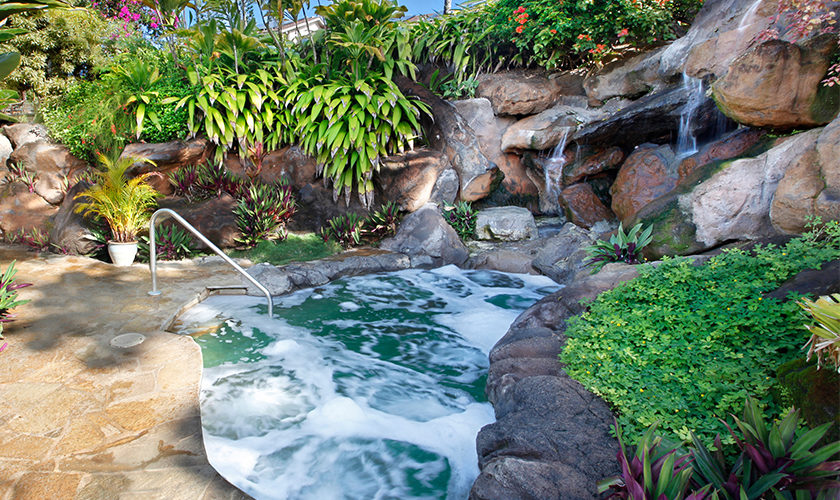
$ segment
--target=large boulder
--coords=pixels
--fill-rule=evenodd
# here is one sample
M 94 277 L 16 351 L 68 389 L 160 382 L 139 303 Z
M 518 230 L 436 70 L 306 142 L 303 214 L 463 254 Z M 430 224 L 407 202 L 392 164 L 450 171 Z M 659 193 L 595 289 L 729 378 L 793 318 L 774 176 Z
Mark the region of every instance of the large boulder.
M 172 208 L 213 243 L 220 248 L 231 248 L 237 246 L 236 240 L 241 234 L 236 223 L 236 218 L 233 211 L 236 206 L 236 200 L 228 194 L 224 194 L 220 197 L 216 197 L 194 204 L 186 205 L 183 200 L 169 198 L 161 200 L 160 204 L 161 208 Z M 200 246 L 204 246 L 198 242 Z
M 502 184 L 508 192 L 520 195 L 537 195 L 537 188 L 527 176 L 519 155 L 503 152 L 501 147 L 502 137 L 509 126 L 516 122 L 516 118 L 496 116 L 489 100 L 485 98 L 477 98 L 457 101 L 453 103 L 458 111 L 475 133 L 482 153 L 491 161 L 497 165 L 504 175 Z
M 673 150 L 667 145 L 660 146 L 650 144 L 640 146 L 630 155 L 622 166 L 610 191 L 612 196 L 612 209 L 621 221 L 625 223 L 633 218 L 640 209 L 655 199 L 669 192 L 676 187 L 678 179 L 677 167 Z
M 571 162 L 566 162 L 562 168 L 562 186 L 568 186 L 583 180 L 587 178 L 618 167 L 624 159 L 625 155 L 621 148 L 615 147 L 586 152 Z
M 480 76 L 476 95 L 487 99 L 491 102 L 495 115 L 532 115 L 545 110 L 557 103 L 564 96 L 583 96 L 582 77 L 568 73 L 564 73 L 551 78 L 539 73 L 517 72 L 500 72 Z
M 599 112 L 566 105 L 557 105 L 536 115 L 528 117 L 514 123 L 508 127 L 501 139 L 501 149 L 505 152 L 511 152 L 525 149 L 540 150 L 550 149 L 564 142 L 578 127 L 587 123 L 605 118 L 605 114 Z
M 685 38 L 688 45 L 678 41 L 671 45 L 679 45 L 673 49 L 665 49 L 670 55 L 678 53 L 683 56 L 680 65 L 684 60 L 684 70 L 689 76 L 701 78 L 724 76 L 732 61 L 753 46 L 758 35 L 770 26 L 770 20 L 777 12 L 779 3 L 775 0 L 727 0 L 715 2 L 707 2 Z M 717 15 L 714 19 L 714 23 L 710 23 L 709 10 L 715 10 Z M 726 10 L 721 8 L 722 4 L 729 4 Z
M 495 410 L 497 421 L 482 428 L 476 441 L 481 472 L 473 485 L 470 499 L 597 498 L 596 481 L 619 472 L 615 458 L 618 444 L 610 433 L 612 416 L 605 403 L 566 375 L 557 359 L 565 340 L 563 333 L 568 318 L 583 311 L 582 301 L 636 276 L 637 272 L 633 266 L 609 263 L 599 274 L 582 278 L 564 289 L 541 300 L 517 318 L 507 333 L 491 350 L 486 393 Z
M 840 107 L 840 89 L 823 87 L 821 82 L 825 75 L 837 44 L 834 36 L 822 36 L 800 45 L 778 40 L 764 42 L 736 59 L 731 65 L 728 72 L 712 85 L 712 91 L 721 111 L 737 122 L 756 127 L 769 127 L 777 129 L 791 129 L 799 127 L 811 127 L 828 123 L 833 119 Z
M 47 203 L 41 196 L 29 191 L 28 187 L 21 183 L 12 183 L 0 184 L 0 234 L 5 235 L 36 229 L 42 231 L 46 231 L 51 217 L 58 211 L 58 207 Z
M 51 244 L 70 253 L 82 255 L 88 254 L 96 250 L 97 244 L 91 231 L 91 225 L 82 215 L 76 212 L 78 201 L 74 198 L 90 186 L 85 182 L 79 182 L 68 191 L 58 211 L 53 217 L 52 226 L 49 232 L 49 240 Z
M 62 145 L 49 143 L 43 140 L 34 140 L 17 147 L 11 155 L 9 161 L 14 162 L 32 172 L 36 177 L 35 192 L 49 203 L 59 205 L 63 201 L 67 185 L 67 181 L 75 172 L 86 168 L 87 164 L 70 153 L 69 149 Z
M 608 221 L 613 220 L 615 216 L 603 203 L 597 196 L 593 190 L 590 184 L 583 182 L 566 187 L 560 194 L 559 198 L 560 202 L 563 207 L 566 218 L 575 225 L 588 229 L 594 226 L 597 222 L 605 220 Z
M 814 148 L 821 130 L 813 130 L 787 138 L 758 156 L 730 161 L 714 162 L 698 168 L 681 181 L 677 188 L 642 208 L 628 224 L 639 222 L 654 226 L 653 241 L 645 250 L 649 259 L 664 255 L 696 253 L 728 241 L 759 239 L 779 234 L 771 223 L 771 204 L 778 185 L 787 170 L 801 161 L 807 161 L 808 151 Z
M 121 153 L 121 157 L 133 157 L 145 159 L 154 162 L 155 166 L 151 167 L 148 163 L 144 163 L 142 167 L 143 172 L 152 170 L 166 173 L 181 167 L 201 164 L 207 161 L 214 149 L 213 143 L 204 138 L 198 138 L 185 141 L 179 140 L 162 143 L 140 143 L 128 144 Z
M 451 168 L 448 158 L 439 152 L 426 149 L 420 149 L 403 155 L 386 158 L 382 161 L 376 179 L 378 185 L 381 191 L 381 199 L 397 203 L 401 209 L 410 212 L 416 211 L 430 200 L 436 184 L 441 174 L 446 170 Z
M 412 267 L 437 267 L 450 264 L 461 265 L 465 263 L 469 255 L 467 250 L 455 231 L 445 220 L 435 204 L 430 203 L 404 218 L 395 236 L 384 240 L 381 245 L 382 249 L 405 254 L 409 256 Z
M 770 221 L 770 206 L 778 184 L 789 167 L 802 159 L 804 153 L 813 146 L 820 131 L 810 131 L 793 137 L 781 145 L 753 159 L 736 160 L 697 187 L 680 202 L 692 213 L 692 220 L 697 229 L 696 240 L 709 247 L 734 239 L 756 239 L 777 234 Z
M 744 154 L 765 138 L 765 132 L 757 129 L 741 128 L 725 135 L 714 141 L 700 148 L 698 152 L 680 160 L 677 169 L 680 183 L 697 169 L 710 163 L 735 158 Z
M 805 217 L 817 215 L 826 220 L 840 220 L 840 162 L 836 161 L 840 153 L 840 118 L 833 121 L 820 132 L 813 149 L 807 149 L 792 165 L 788 167 L 775 192 L 770 210 L 770 215 L 773 226 L 781 232 L 791 234 L 801 234 L 805 229 Z
M 288 182 L 294 187 L 299 188 L 307 184 L 316 182 L 316 163 L 314 159 L 304 153 L 298 146 L 289 146 L 267 153 L 263 159 L 261 169 L 254 177 L 265 183 Z M 243 161 L 236 152 L 230 152 L 225 158 L 224 163 L 227 170 L 234 175 L 242 179 L 248 179 L 250 175 L 254 175 L 251 164 Z
M 40 124 L 26 123 L 18 123 L 14 124 L 3 126 L 3 131 L 10 141 L 14 148 L 18 148 L 29 142 L 44 142 L 49 140 L 49 134 L 45 126 Z
M 605 147 L 618 146 L 626 150 L 632 150 L 635 146 L 647 142 L 662 144 L 671 141 L 675 131 L 679 129 L 680 120 L 684 110 L 692 99 L 697 99 L 697 89 L 686 85 L 674 85 L 664 90 L 647 95 L 612 114 L 609 118 L 580 127 L 569 140 L 581 145 L 590 145 L 594 147 Z M 690 126 L 687 131 L 696 137 L 706 134 L 715 127 L 717 115 L 714 103 L 711 99 L 703 99 L 694 111 Z
M 483 209 L 476 214 L 476 238 L 480 240 L 511 241 L 517 241 L 527 239 L 536 239 L 538 235 L 537 227 L 533 216 L 528 209 L 520 207 L 506 206 Z
M 6 167 L 7 161 L 13 151 L 13 149 L 10 140 L 4 135 L 0 133 L 0 168 Z
M 545 242 L 532 262 L 533 267 L 559 284 L 566 284 L 585 267 L 584 263 L 588 256 L 586 250 L 593 242 L 597 235 L 581 228 L 574 224 L 568 223 L 563 226 L 560 231 Z
M 428 105 L 434 118 L 432 121 L 424 118 L 424 126 L 432 148 L 444 153 L 457 173 L 460 181 L 459 199 L 466 201 L 475 201 L 487 196 L 501 176 L 499 168 L 482 153 L 475 133 L 453 105 L 441 99 L 421 85 L 401 76 L 396 76 L 395 82 L 406 96 L 415 96 Z
M 590 105 L 597 106 L 610 99 L 617 97 L 623 97 L 634 99 L 641 97 L 653 91 L 663 88 L 669 83 L 673 83 L 669 77 L 674 75 L 661 76 L 659 63 L 661 48 L 651 53 L 645 53 L 610 63 L 596 73 L 587 77 L 584 82 L 584 86 Z

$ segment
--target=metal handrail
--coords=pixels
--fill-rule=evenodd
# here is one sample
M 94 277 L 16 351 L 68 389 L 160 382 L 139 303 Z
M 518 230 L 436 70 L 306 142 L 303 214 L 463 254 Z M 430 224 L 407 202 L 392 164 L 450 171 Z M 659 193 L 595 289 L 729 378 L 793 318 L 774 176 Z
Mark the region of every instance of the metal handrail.
M 150 222 L 149 238 L 150 260 L 150 267 L 152 279 L 152 290 L 147 294 L 155 296 L 162 294 L 157 288 L 156 265 L 156 252 L 155 223 L 159 216 L 163 214 L 168 214 L 183 226 L 241 274 L 265 294 L 268 302 L 268 313 L 269 317 L 273 317 L 273 300 L 269 291 L 260 283 L 236 263 L 181 216 L 171 209 L 164 208 L 156 211 L 152 216 Z

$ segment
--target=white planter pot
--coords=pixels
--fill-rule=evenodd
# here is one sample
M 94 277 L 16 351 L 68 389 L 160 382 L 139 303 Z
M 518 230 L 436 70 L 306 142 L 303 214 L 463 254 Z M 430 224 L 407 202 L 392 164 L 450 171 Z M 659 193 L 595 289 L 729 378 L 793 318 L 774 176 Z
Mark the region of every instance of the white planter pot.
M 121 267 L 130 266 L 134 260 L 138 250 L 137 242 L 122 243 L 109 241 L 108 244 L 108 249 L 109 255 L 114 265 Z

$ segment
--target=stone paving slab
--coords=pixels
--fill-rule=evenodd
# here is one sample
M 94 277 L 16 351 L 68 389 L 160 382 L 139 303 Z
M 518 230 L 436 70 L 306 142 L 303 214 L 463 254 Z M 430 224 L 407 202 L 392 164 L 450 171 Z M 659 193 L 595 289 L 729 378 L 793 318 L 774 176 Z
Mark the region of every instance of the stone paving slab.
M 149 297 L 151 282 L 148 266 L 140 263 L 123 269 L 91 259 L 75 256 L 39 255 L 0 245 L 0 268 L 5 269 L 12 260 L 17 260 L 17 280 L 34 284 L 19 291 L 20 298 L 32 301 L 14 310 L 18 318 L 3 329 L 8 346 L 0 355 L 0 499 L 234 499 L 249 498 L 222 479 L 208 463 L 202 442 L 198 398 L 202 365 L 200 349 L 193 339 L 161 331 L 162 325 L 208 285 L 241 285 L 235 270 L 218 260 L 163 263 L 157 268 L 161 296 Z M 137 347 L 122 350 L 109 345 L 115 335 L 132 332 L 141 333 L 147 339 Z

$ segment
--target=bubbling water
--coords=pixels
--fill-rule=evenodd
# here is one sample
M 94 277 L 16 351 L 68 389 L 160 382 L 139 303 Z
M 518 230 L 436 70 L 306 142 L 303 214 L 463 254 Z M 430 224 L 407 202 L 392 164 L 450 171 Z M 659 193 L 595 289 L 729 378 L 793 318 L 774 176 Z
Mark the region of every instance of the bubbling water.
M 201 401 L 202 425 L 209 460 L 223 477 L 257 499 L 412 498 L 465 498 L 478 472 L 474 438 L 481 427 L 493 421 L 493 408 L 484 401 L 484 379 L 489 351 L 520 312 L 558 287 L 545 277 L 478 271 L 463 271 L 451 266 L 431 271 L 414 270 L 346 279 L 277 299 L 275 319 L 267 318 L 262 299 L 246 297 L 214 297 L 187 312 L 181 319 L 182 333 L 206 331 L 209 325 L 219 325 L 213 333 L 197 336 L 204 358 Z

